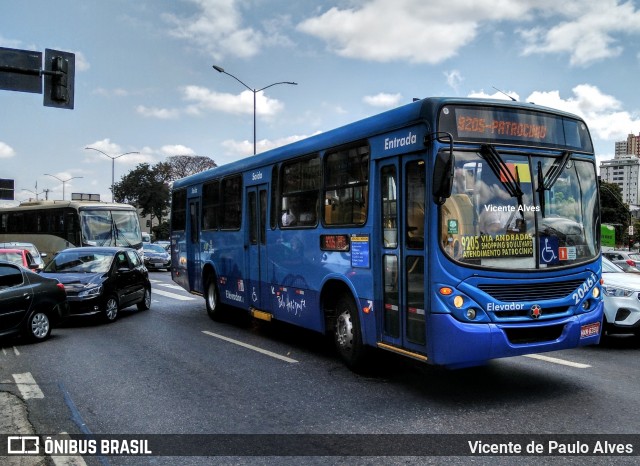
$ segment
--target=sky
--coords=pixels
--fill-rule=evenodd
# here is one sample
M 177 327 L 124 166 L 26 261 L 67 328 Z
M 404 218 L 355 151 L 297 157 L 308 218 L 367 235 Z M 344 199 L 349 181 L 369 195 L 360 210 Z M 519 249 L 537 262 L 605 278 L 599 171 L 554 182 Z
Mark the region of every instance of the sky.
M 256 93 L 256 147 L 259 153 L 429 96 L 475 96 L 516 99 L 572 112 L 584 118 L 589 125 L 599 161 L 613 158 L 615 143 L 640 132 L 640 0 L 323 0 L 317 1 L 261 0 L 0 0 L 0 47 L 38 51 L 53 49 L 75 53 L 75 109 L 44 108 L 42 95 L 0 90 L 0 178 L 15 179 L 16 201 L 38 198 L 60 199 L 73 193 L 100 194 L 102 200 L 110 201 L 112 169 L 116 182 L 141 163 L 156 164 L 173 155 L 210 156 L 219 166 L 253 154 L 253 90 L 269 88 Z M 214 64 L 237 78 L 215 71 Z

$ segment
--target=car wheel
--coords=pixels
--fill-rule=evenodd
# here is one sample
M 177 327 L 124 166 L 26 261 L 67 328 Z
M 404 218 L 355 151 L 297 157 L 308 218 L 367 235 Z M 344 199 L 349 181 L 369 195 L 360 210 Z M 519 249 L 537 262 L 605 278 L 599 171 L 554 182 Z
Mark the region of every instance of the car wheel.
M 50 336 L 51 332 L 51 326 L 49 318 L 46 314 L 42 312 L 36 311 L 30 317 L 27 322 L 28 329 L 28 334 L 30 339 L 37 342 L 46 340 Z
M 356 370 L 363 368 L 366 360 L 366 349 L 362 341 L 361 331 L 359 321 L 357 309 L 352 299 L 348 296 L 342 296 L 338 301 L 336 307 L 337 317 L 334 332 L 334 338 L 336 347 L 341 357 L 349 368 Z
M 118 302 L 115 296 L 109 296 L 105 304 L 103 317 L 107 322 L 111 322 L 115 321 L 118 315 Z
M 215 278 L 213 275 L 208 278 L 206 282 L 205 293 L 205 299 L 206 309 L 209 316 L 212 320 L 217 321 L 221 320 L 222 316 L 222 306 L 219 300 Z
M 144 311 L 150 309 L 151 303 L 151 291 L 149 288 L 145 288 L 144 296 L 142 300 L 138 303 L 137 302 L 137 307 L 139 311 Z

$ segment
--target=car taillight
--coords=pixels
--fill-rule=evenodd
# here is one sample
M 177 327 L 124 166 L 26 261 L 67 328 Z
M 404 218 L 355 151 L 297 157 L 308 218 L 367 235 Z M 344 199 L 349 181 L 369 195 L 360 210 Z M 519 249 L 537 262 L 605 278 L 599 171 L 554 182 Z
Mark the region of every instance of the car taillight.
M 58 289 L 59 289 L 65 292 L 66 294 L 66 290 L 63 284 L 61 283 L 57 283 L 56 285 Z
M 630 265 L 635 267 L 636 266 L 636 262 L 630 259 L 627 259 L 626 262 Z

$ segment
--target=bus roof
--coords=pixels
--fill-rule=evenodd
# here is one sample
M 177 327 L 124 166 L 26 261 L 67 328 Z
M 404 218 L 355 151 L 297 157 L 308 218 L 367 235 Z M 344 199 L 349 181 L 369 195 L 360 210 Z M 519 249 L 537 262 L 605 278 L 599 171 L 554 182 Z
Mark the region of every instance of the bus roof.
M 559 110 L 528 103 L 504 100 L 448 97 L 433 97 L 415 101 L 402 106 L 310 137 L 302 140 L 233 162 L 198 173 L 175 181 L 172 189 L 178 189 L 182 187 L 201 183 L 208 180 L 213 176 L 220 177 L 233 173 L 275 163 L 285 158 L 312 154 L 330 148 L 348 144 L 376 135 L 381 134 L 424 121 L 430 121 L 435 122 L 440 108 L 444 105 L 486 105 L 548 113 L 574 119 L 583 120 L 578 116 Z M 428 130 L 434 131 L 433 127 Z
M 75 209 L 92 208 L 104 209 L 106 208 L 131 210 L 136 209 L 132 206 L 127 204 L 113 203 L 97 201 L 79 201 L 57 200 L 32 200 L 21 202 L 18 206 L 10 207 L 4 207 L 0 208 L 1 211 L 11 211 L 32 210 L 47 209 L 71 207 Z

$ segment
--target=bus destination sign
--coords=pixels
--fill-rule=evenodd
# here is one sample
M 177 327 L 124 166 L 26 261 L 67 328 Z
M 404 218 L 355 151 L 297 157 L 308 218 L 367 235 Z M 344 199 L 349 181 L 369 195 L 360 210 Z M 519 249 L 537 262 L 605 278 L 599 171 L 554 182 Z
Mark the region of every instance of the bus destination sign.
M 592 151 L 591 141 L 585 125 L 581 121 L 541 112 L 537 112 L 518 108 L 488 107 L 482 106 L 463 106 L 449 105 L 441 108 L 439 122 L 439 131 L 452 134 L 455 140 L 473 142 L 502 143 L 560 147 L 588 152 Z

